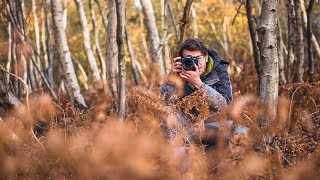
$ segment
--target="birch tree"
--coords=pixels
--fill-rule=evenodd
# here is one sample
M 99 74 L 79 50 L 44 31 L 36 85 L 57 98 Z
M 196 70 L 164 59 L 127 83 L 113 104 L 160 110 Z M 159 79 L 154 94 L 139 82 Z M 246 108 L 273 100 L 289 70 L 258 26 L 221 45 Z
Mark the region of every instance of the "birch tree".
M 171 66 L 170 51 L 168 43 L 168 39 L 167 35 L 168 29 L 168 8 L 169 0 L 161 0 L 161 16 L 162 36 L 163 42 L 164 58 L 165 72 L 166 74 L 171 71 L 170 70 Z M 197 17 L 193 18 L 196 19 L 196 18 Z M 168 35 L 171 36 L 171 35 L 172 34 Z M 196 25 L 196 22 L 195 23 Z
M 61 0 L 51 0 L 51 8 L 53 24 L 54 33 L 54 37 L 56 48 L 57 55 L 62 65 L 64 73 L 66 83 L 65 84 L 71 102 L 81 107 L 86 108 L 87 106 L 85 102 L 84 98 L 80 92 L 80 88 L 78 83 L 72 62 L 68 44 L 66 36 L 66 33 L 63 27 L 63 16 L 62 5 Z
M 303 67 L 304 63 L 304 38 L 302 22 L 301 9 L 301 7 L 300 0 L 294 0 L 294 9 L 295 13 L 294 29 L 295 39 L 293 48 L 295 55 L 295 56 L 297 63 L 297 80 L 300 82 L 304 81 L 303 80 L 303 75 L 304 71 Z
M 115 0 L 108 0 L 108 4 L 109 10 L 108 15 L 107 32 L 106 53 L 107 80 L 109 81 L 111 92 L 113 96 L 117 97 L 117 89 L 116 74 L 118 71 L 117 64 L 118 66 L 118 49 L 116 37 L 117 21 L 117 14 Z
M 277 20 L 278 12 L 279 0 L 262 0 L 262 8 L 261 12 L 259 25 L 257 30 L 258 32 L 259 41 L 258 43 L 260 51 L 261 68 L 260 81 L 260 96 L 262 103 L 271 108 L 271 112 L 275 115 L 276 107 L 275 105 L 278 97 L 278 84 L 279 80 L 278 65 L 277 40 Z
M 187 26 L 189 23 L 191 8 L 193 1 L 194 0 L 187 0 L 186 3 L 185 8 L 184 6 L 184 11 L 182 19 L 181 18 L 180 33 L 179 44 L 181 44 L 186 38 L 186 34 Z
M 125 33 L 125 0 L 116 0 L 116 4 L 117 24 L 117 42 L 119 54 L 118 56 L 119 70 L 119 105 L 118 114 L 120 121 L 124 121 L 126 107 L 125 109 L 126 89 L 126 73 L 125 68 L 124 53 Z
M 279 65 L 279 79 L 280 85 L 285 85 L 287 83 L 284 71 L 284 53 L 283 46 L 284 48 L 282 37 L 282 31 L 281 26 L 280 19 L 278 16 L 277 23 L 278 23 L 277 28 L 278 29 L 277 34 L 278 57 Z
M 314 1 L 315 0 L 310 0 L 309 3 L 307 10 L 307 37 L 308 55 L 308 72 L 311 78 L 314 73 L 314 64 L 312 42 L 312 34 L 313 36 L 312 29 L 312 12 Z
M 37 7 L 35 1 L 36 0 L 32 0 L 32 11 L 34 22 L 35 33 L 36 45 L 36 51 L 35 49 L 37 56 L 35 56 L 35 59 L 39 66 L 40 66 L 40 59 L 38 55 L 40 55 L 40 37 L 39 24 L 37 12 L 36 9 L 37 11 Z M 35 72 L 36 78 L 38 83 L 40 80 L 39 74 Z M 30 63 L 31 65 L 32 68 L 32 63 Z
M 288 58 L 287 65 L 287 78 L 288 82 L 291 82 L 291 78 L 292 72 L 291 74 L 293 61 L 294 60 L 292 56 L 291 55 L 293 44 L 293 39 L 294 35 L 293 31 L 294 17 L 295 16 L 294 9 L 294 4 L 293 0 L 288 0 L 287 14 L 288 14 L 288 49 L 287 60 Z
M 168 2 L 168 8 L 170 16 L 171 22 L 172 20 L 172 25 L 174 26 L 176 41 L 179 42 L 180 35 L 180 31 L 178 27 L 174 13 L 171 6 L 170 2 Z
M 300 4 L 301 15 L 303 26 L 304 32 L 307 32 L 307 25 L 308 21 L 306 10 L 304 3 L 304 1 L 303 0 L 299 0 Z M 317 56 L 320 58 L 320 49 L 319 44 L 314 34 L 312 34 L 311 37 L 311 42 L 313 46 L 313 48 Z M 309 5 L 311 2 L 310 0 Z
M 128 34 L 127 28 L 125 28 L 125 33 L 126 41 L 130 56 L 131 60 L 132 67 L 134 79 L 136 85 L 139 85 L 140 83 L 140 78 L 139 69 L 137 63 L 137 59 L 135 55 L 135 52 L 132 46 L 132 44 L 130 38 Z
M 101 46 L 100 48 L 99 34 L 99 30 L 97 25 L 95 12 L 94 7 L 93 0 L 90 0 L 89 3 L 91 17 L 93 29 L 94 35 L 94 42 L 97 54 L 101 64 L 101 70 L 102 68 L 101 75 L 103 80 L 106 80 L 106 68 L 105 59 L 102 53 Z
M 83 0 L 75 0 L 77 7 L 77 8 L 81 23 L 83 38 L 85 51 L 91 70 L 93 74 L 93 79 L 95 83 L 101 80 L 101 75 L 100 77 L 99 71 L 91 46 L 90 33 L 89 31 L 87 19 L 85 13 L 84 7 L 82 1 Z
M 41 32 L 42 50 L 45 63 L 45 70 L 44 72 L 47 78 L 50 85 L 53 86 L 53 76 L 52 63 L 53 63 L 52 59 L 52 55 L 50 41 L 51 36 L 50 33 L 50 24 L 48 16 L 50 3 L 50 0 L 46 0 L 45 6 L 43 10 L 42 8 L 42 18 L 43 20 L 41 26 Z
M 261 69 L 260 54 L 257 43 L 257 38 L 256 27 L 252 13 L 252 1 L 250 0 L 246 0 L 246 11 L 248 22 L 248 26 L 250 34 L 252 47 L 253 48 L 253 52 L 255 63 L 255 67 L 259 78 L 261 73 L 260 67 Z
M 147 30 L 149 43 L 151 45 L 149 45 L 152 62 L 155 66 L 156 64 L 160 65 L 160 75 L 164 75 L 165 73 L 164 68 L 164 64 L 163 59 L 161 54 L 159 57 L 160 58 L 157 58 L 159 46 L 160 46 L 160 40 L 157 26 L 156 24 L 155 15 L 152 3 L 150 0 L 140 0 L 141 4 L 143 9 L 142 9 L 144 16 L 145 25 Z

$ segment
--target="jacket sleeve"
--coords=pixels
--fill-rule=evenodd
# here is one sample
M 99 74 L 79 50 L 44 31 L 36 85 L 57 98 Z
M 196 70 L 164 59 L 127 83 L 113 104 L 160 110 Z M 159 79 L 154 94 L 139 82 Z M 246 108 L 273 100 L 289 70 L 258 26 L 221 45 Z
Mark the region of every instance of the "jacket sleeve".
M 206 92 L 208 95 L 212 97 L 210 107 L 214 109 L 216 111 L 222 108 L 223 108 L 232 101 L 232 88 L 230 78 L 228 74 L 228 73 L 223 65 L 219 65 L 221 66 L 216 67 L 215 71 L 217 72 L 219 79 L 219 81 L 212 85 L 204 84 L 203 83 L 203 88 Z
M 229 75 L 226 69 L 226 67 L 225 65 L 221 65 L 217 67 L 216 70 L 219 77 L 219 81 L 218 82 L 214 84 L 214 88 L 226 99 L 227 104 L 229 104 L 232 100 L 233 99 L 232 92 L 232 87 Z
M 225 97 L 216 90 L 210 86 L 206 84 L 203 84 L 203 88 L 206 93 L 211 97 L 211 102 L 210 107 L 215 111 L 217 111 L 224 108 L 225 106 L 226 108 L 227 102 L 227 101 Z

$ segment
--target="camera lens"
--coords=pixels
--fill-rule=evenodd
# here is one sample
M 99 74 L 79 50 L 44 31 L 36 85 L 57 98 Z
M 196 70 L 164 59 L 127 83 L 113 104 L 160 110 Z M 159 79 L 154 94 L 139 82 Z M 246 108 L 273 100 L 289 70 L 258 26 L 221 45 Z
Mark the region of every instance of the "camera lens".
M 194 66 L 194 64 L 192 60 L 190 59 L 186 59 L 184 65 L 186 70 L 191 70 Z
M 187 57 L 181 59 L 181 61 L 183 69 L 188 71 L 190 70 L 195 71 L 195 65 L 193 64 L 197 63 L 197 59 L 195 57 L 191 56 L 187 56 Z

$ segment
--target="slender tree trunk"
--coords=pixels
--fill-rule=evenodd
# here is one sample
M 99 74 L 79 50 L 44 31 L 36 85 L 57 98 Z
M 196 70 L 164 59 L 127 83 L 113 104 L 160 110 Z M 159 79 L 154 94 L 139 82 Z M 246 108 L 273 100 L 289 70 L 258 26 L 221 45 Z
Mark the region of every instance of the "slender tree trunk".
M 256 29 L 257 29 L 254 22 L 255 22 L 252 14 L 252 1 L 250 0 L 246 0 L 246 12 L 248 21 L 248 25 L 251 39 L 251 43 L 252 45 L 254 58 L 255 62 L 255 66 L 258 77 L 260 77 L 261 71 L 261 67 L 260 54 L 257 43 L 257 38 Z
M 89 3 L 91 18 L 93 27 L 94 35 L 94 40 L 98 57 L 100 61 L 101 65 L 101 70 L 102 68 L 101 75 L 103 80 L 106 80 L 106 68 L 105 59 L 102 53 L 100 45 L 99 36 L 99 30 L 96 21 L 96 17 L 94 7 L 93 0 L 90 0 Z
M 274 116 L 276 112 L 276 103 L 278 96 L 278 87 L 279 79 L 278 64 L 277 41 L 277 20 L 278 12 L 279 0 L 262 0 L 262 8 L 260 17 L 261 17 L 259 25 L 257 30 L 258 32 L 259 41 L 258 43 L 260 51 L 261 66 L 260 83 L 260 97 L 262 102 L 269 107 Z
M 146 35 L 144 29 L 145 31 L 143 20 L 143 16 L 141 12 L 139 14 L 139 21 L 141 32 L 141 38 L 144 49 L 144 53 L 145 53 L 146 60 L 150 60 L 151 58 L 150 59 L 150 54 L 148 50 L 148 47 L 146 39 Z
M 48 66 L 49 62 L 48 64 L 48 59 L 46 43 L 46 28 L 45 24 L 46 20 L 45 10 L 43 10 L 46 8 L 44 8 L 42 9 L 41 10 L 41 20 L 42 18 L 41 25 L 41 51 L 43 56 L 44 62 L 44 73 L 50 84 L 52 87 L 52 83 L 49 78 L 47 70 Z M 38 84 L 39 86 L 39 83 Z
M 193 0 L 187 0 L 186 3 L 185 8 L 184 6 L 184 11 L 182 19 L 181 18 L 180 33 L 179 44 L 180 44 L 185 41 L 186 37 L 186 33 L 187 27 L 189 23 L 190 14 L 191 10 L 191 5 L 192 7 Z
M 318 45 L 320 42 L 320 15 L 317 19 L 317 24 L 318 34 L 317 32 L 318 35 L 317 37 L 318 41 Z
M 51 39 L 50 32 L 50 22 L 48 16 L 49 10 L 50 0 L 48 0 L 46 1 L 45 12 L 45 27 L 46 33 L 46 44 L 47 52 L 48 64 L 47 71 L 49 84 L 53 87 L 53 67 L 52 69 L 53 62 L 52 49 L 51 51 L 50 40 Z
M 18 21 L 17 27 L 20 32 L 22 32 L 22 37 L 21 35 L 19 41 L 20 39 L 19 45 L 17 49 L 18 59 L 18 74 L 17 74 L 26 84 L 28 79 L 27 58 L 29 58 L 31 56 L 26 49 L 29 48 L 26 42 L 27 30 L 26 25 L 24 19 L 25 21 L 24 1 L 22 0 L 18 0 L 16 4 L 16 9 L 19 11 L 16 13 L 17 23 Z M 25 91 L 26 91 L 25 87 L 22 82 L 19 81 L 18 84 L 18 92 L 20 98 Z
M 75 0 L 77 7 L 80 19 L 82 26 L 83 37 L 84 43 L 85 51 L 90 67 L 93 74 L 93 79 L 95 83 L 101 80 L 101 75 L 100 77 L 99 71 L 91 46 L 90 34 L 88 26 L 87 20 L 84 9 L 83 5 L 82 0 Z
M 293 29 L 294 19 L 295 15 L 294 10 L 294 4 L 293 0 L 288 0 L 288 5 L 287 9 L 288 17 L 288 49 L 287 60 L 288 58 L 287 65 L 287 69 L 288 69 L 287 73 L 287 77 L 288 83 L 291 82 L 292 70 L 292 66 L 294 59 L 295 58 L 291 56 L 293 47 L 294 32 Z
M 149 45 L 151 57 L 153 65 L 154 65 L 158 64 L 160 67 L 160 72 L 155 72 L 158 73 L 161 75 L 163 75 L 165 74 L 164 69 L 164 64 L 162 56 L 162 54 L 161 53 L 158 57 L 158 50 L 160 47 L 160 40 L 158 31 L 156 23 L 154 11 L 152 3 L 150 0 L 140 0 L 143 8 L 144 19 L 145 24 L 148 34 Z
M 228 44 L 227 31 L 227 24 L 229 24 L 229 18 L 225 15 L 224 15 L 223 19 L 223 23 L 222 27 L 223 25 L 222 34 L 223 38 L 223 42 L 225 53 L 225 57 L 228 57 L 229 55 L 229 48 Z
M 32 10 L 34 22 L 35 33 L 36 43 L 36 54 L 40 55 L 41 54 L 40 51 L 40 36 L 39 25 L 38 16 L 36 10 L 37 7 L 36 6 L 35 0 L 32 0 Z M 41 80 L 39 73 L 38 74 L 35 70 L 34 72 L 37 83 L 38 82 Z M 38 64 L 39 67 L 41 67 L 41 65 L 40 58 L 37 56 L 35 56 L 35 59 Z M 32 67 L 29 68 L 32 69 Z M 30 64 L 32 64 L 31 62 Z M 35 86 L 34 88 L 36 88 Z
M 67 24 L 68 10 L 68 8 L 69 0 L 62 0 L 63 2 L 63 26 L 64 30 L 66 30 Z
M 137 60 L 135 54 L 135 52 L 132 46 L 130 38 L 127 31 L 127 27 L 125 33 L 127 45 L 128 46 L 129 52 L 131 58 L 131 62 L 134 78 L 135 84 L 138 85 L 140 84 L 140 77 L 138 68 L 137 64 Z
M 192 13 L 191 11 L 193 22 L 192 22 L 194 33 L 194 37 L 197 38 L 198 38 L 198 33 L 199 35 L 198 31 L 198 27 L 197 16 L 196 12 L 194 8 L 192 8 Z
M 284 69 L 284 54 L 283 47 L 282 34 L 280 18 L 278 16 L 277 22 L 278 20 L 278 25 L 277 27 L 278 31 L 277 35 L 278 33 L 277 40 L 278 50 L 279 66 L 279 75 L 280 85 L 285 85 L 286 83 L 286 79 Z
M 28 68 L 27 66 L 28 70 L 28 75 L 27 75 L 30 82 L 30 86 L 31 84 L 30 88 L 29 86 L 30 92 L 37 89 L 36 85 L 36 81 L 38 81 L 35 76 L 35 74 L 39 74 L 35 72 L 37 71 L 34 71 L 33 65 L 31 61 L 29 61 L 28 65 L 27 63 Z
M 178 25 L 176 21 L 176 19 L 174 15 L 174 13 L 171 6 L 170 2 L 168 2 L 168 8 L 172 23 L 174 27 L 176 38 L 176 42 L 179 42 L 180 35 L 180 31 Z
M 118 91 L 116 78 L 116 74 L 118 71 L 118 49 L 116 37 L 117 22 L 117 18 L 115 0 L 108 0 L 108 5 L 109 9 L 108 16 L 107 33 L 106 52 L 106 58 L 107 76 L 107 80 L 109 81 L 111 92 L 114 97 L 117 97 L 118 93 L 116 92 Z
M 89 88 L 88 81 L 88 77 L 86 72 L 85 71 L 83 67 L 79 61 L 75 59 L 73 59 L 73 60 L 77 66 L 80 72 L 81 76 L 80 75 L 79 80 L 83 85 L 86 90 L 90 89 Z
M 108 24 L 107 26 L 108 22 L 108 21 L 103 14 L 102 5 L 101 7 L 100 0 L 95 0 L 95 2 L 96 2 L 98 6 L 99 12 L 101 16 L 103 24 L 106 30 L 108 29 Z M 109 8 L 110 10 L 110 7 Z
M 80 92 L 80 88 L 78 83 L 72 62 L 68 44 L 65 31 L 64 32 L 63 25 L 63 16 L 61 0 L 51 0 L 51 10 L 52 14 L 55 44 L 57 49 L 57 54 L 61 62 L 63 69 L 65 78 L 67 83 L 65 85 L 67 88 L 69 97 L 72 103 L 84 108 L 87 108 L 84 98 Z
M 117 42 L 119 54 L 118 56 L 119 66 L 119 80 L 120 84 L 119 89 L 119 105 L 118 114 L 120 121 L 124 121 L 126 109 L 125 107 L 126 91 L 126 77 L 125 64 L 124 57 L 125 27 L 125 0 L 116 0 L 117 23 Z
M 314 1 L 315 0 L 310 0 L 309 3 L 307 10 L 307 36 L 308 54 L 308 72 L 311 80 L 314 73 L 314 61 L 313 56 L 312 39 L 312 34 L 313 36 L 312 29 L 312 12 Z
M 6 70 L 9 72 L 11 72 L 12 56 L 12 43 L 13 45 L 12 40 L 12 26 L 9 20 L 8 25 L 8 60 L 6 64 Z M 5 83 L 5 84 L 9 84 L 10 79 L 10 75 L 8 74 L 6 74 Z
M 302 20 L 301 15 L 301 11 L 300 0 L 294 0 L 295 19 L 294 27 L 295 37 L 294 50 L 297 62 L 297 81 L 302 82 L 303 80 L 304 67 L 303 69 L 304 62 L 304 47 L 303 36 L 304 38 L 303 31 Z
M 167 40 L 164 39 L 167 39 L 168 25 L 168 16 L 169 0 L 163 0 L 161 1 L 162 13 L 162 27 L 163 31 L 162 36 L 163 42 L 164 58 L 165 72 L 167 75 L 169 71 L 170 73 L 171 65 L 170 52 Z
M 303 26 L 304 32 L 307 32 L 307 16 L 306 9 L 304 3 L 304 1 L 303 0 L 299 0 L 300 4 L 301 15 Z M 319 43 L 318 43 L 316 38 L 314 34 L 312 34 L 311 37 L 311 41 L 315 52 L 318 57 L 319 59 L 320 57 L 320 50 Z

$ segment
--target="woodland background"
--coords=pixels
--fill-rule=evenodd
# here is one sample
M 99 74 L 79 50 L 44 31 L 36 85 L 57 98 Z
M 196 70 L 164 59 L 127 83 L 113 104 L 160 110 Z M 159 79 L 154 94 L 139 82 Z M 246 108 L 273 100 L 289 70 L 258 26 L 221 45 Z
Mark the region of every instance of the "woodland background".
M 105 0 L 9 0 L 0 2 L 0 103 L 0 148 L 1 164 L 0 177 L 7 178 L 118 178 L 166 178 L 175 179 L 179 176 L 197 179 L 210 179 L 216 177 L 227 179 L 235 177 L 264 179 L 311 178 L 319 177 L 320 106 L 320 5 L 318 0 L 285 0 L 281 1 L 219 0 L 151 0 Z M 169 76 L 171 59 L 175 56 L 177 45 L 188 37 L 199 37 L 209 47 L 215 49 L 223 59 L 229 62 L 228 71 L 232 80 L 234 101 L 226 111 L 218 115 L 221 121 L 218 144 L 214 149 L 207 149 L 200 144 L 188 144 L 189 169 L 181 174 L 178 167 L 185 158 L 173 153 L 187 134 L 183 129 L 173 143 L 166 142 L 161 129 L 163 122 L 175 122 L 171 111 L 158 93 L 160 84 L 169 79 L 179 85 L 180 81 Z M 201 91 L 174 104 L 174 110 L 190 110 L 196 105 L 203 114 L 195 119 L 200 134 L 204 134 L 203 119 L 209 116 L 205 96 Z M 250 127 L 249 135 L 244 136 L 233 134 L 229 140 L 225 121 L 230 117 L 236 122 Z

